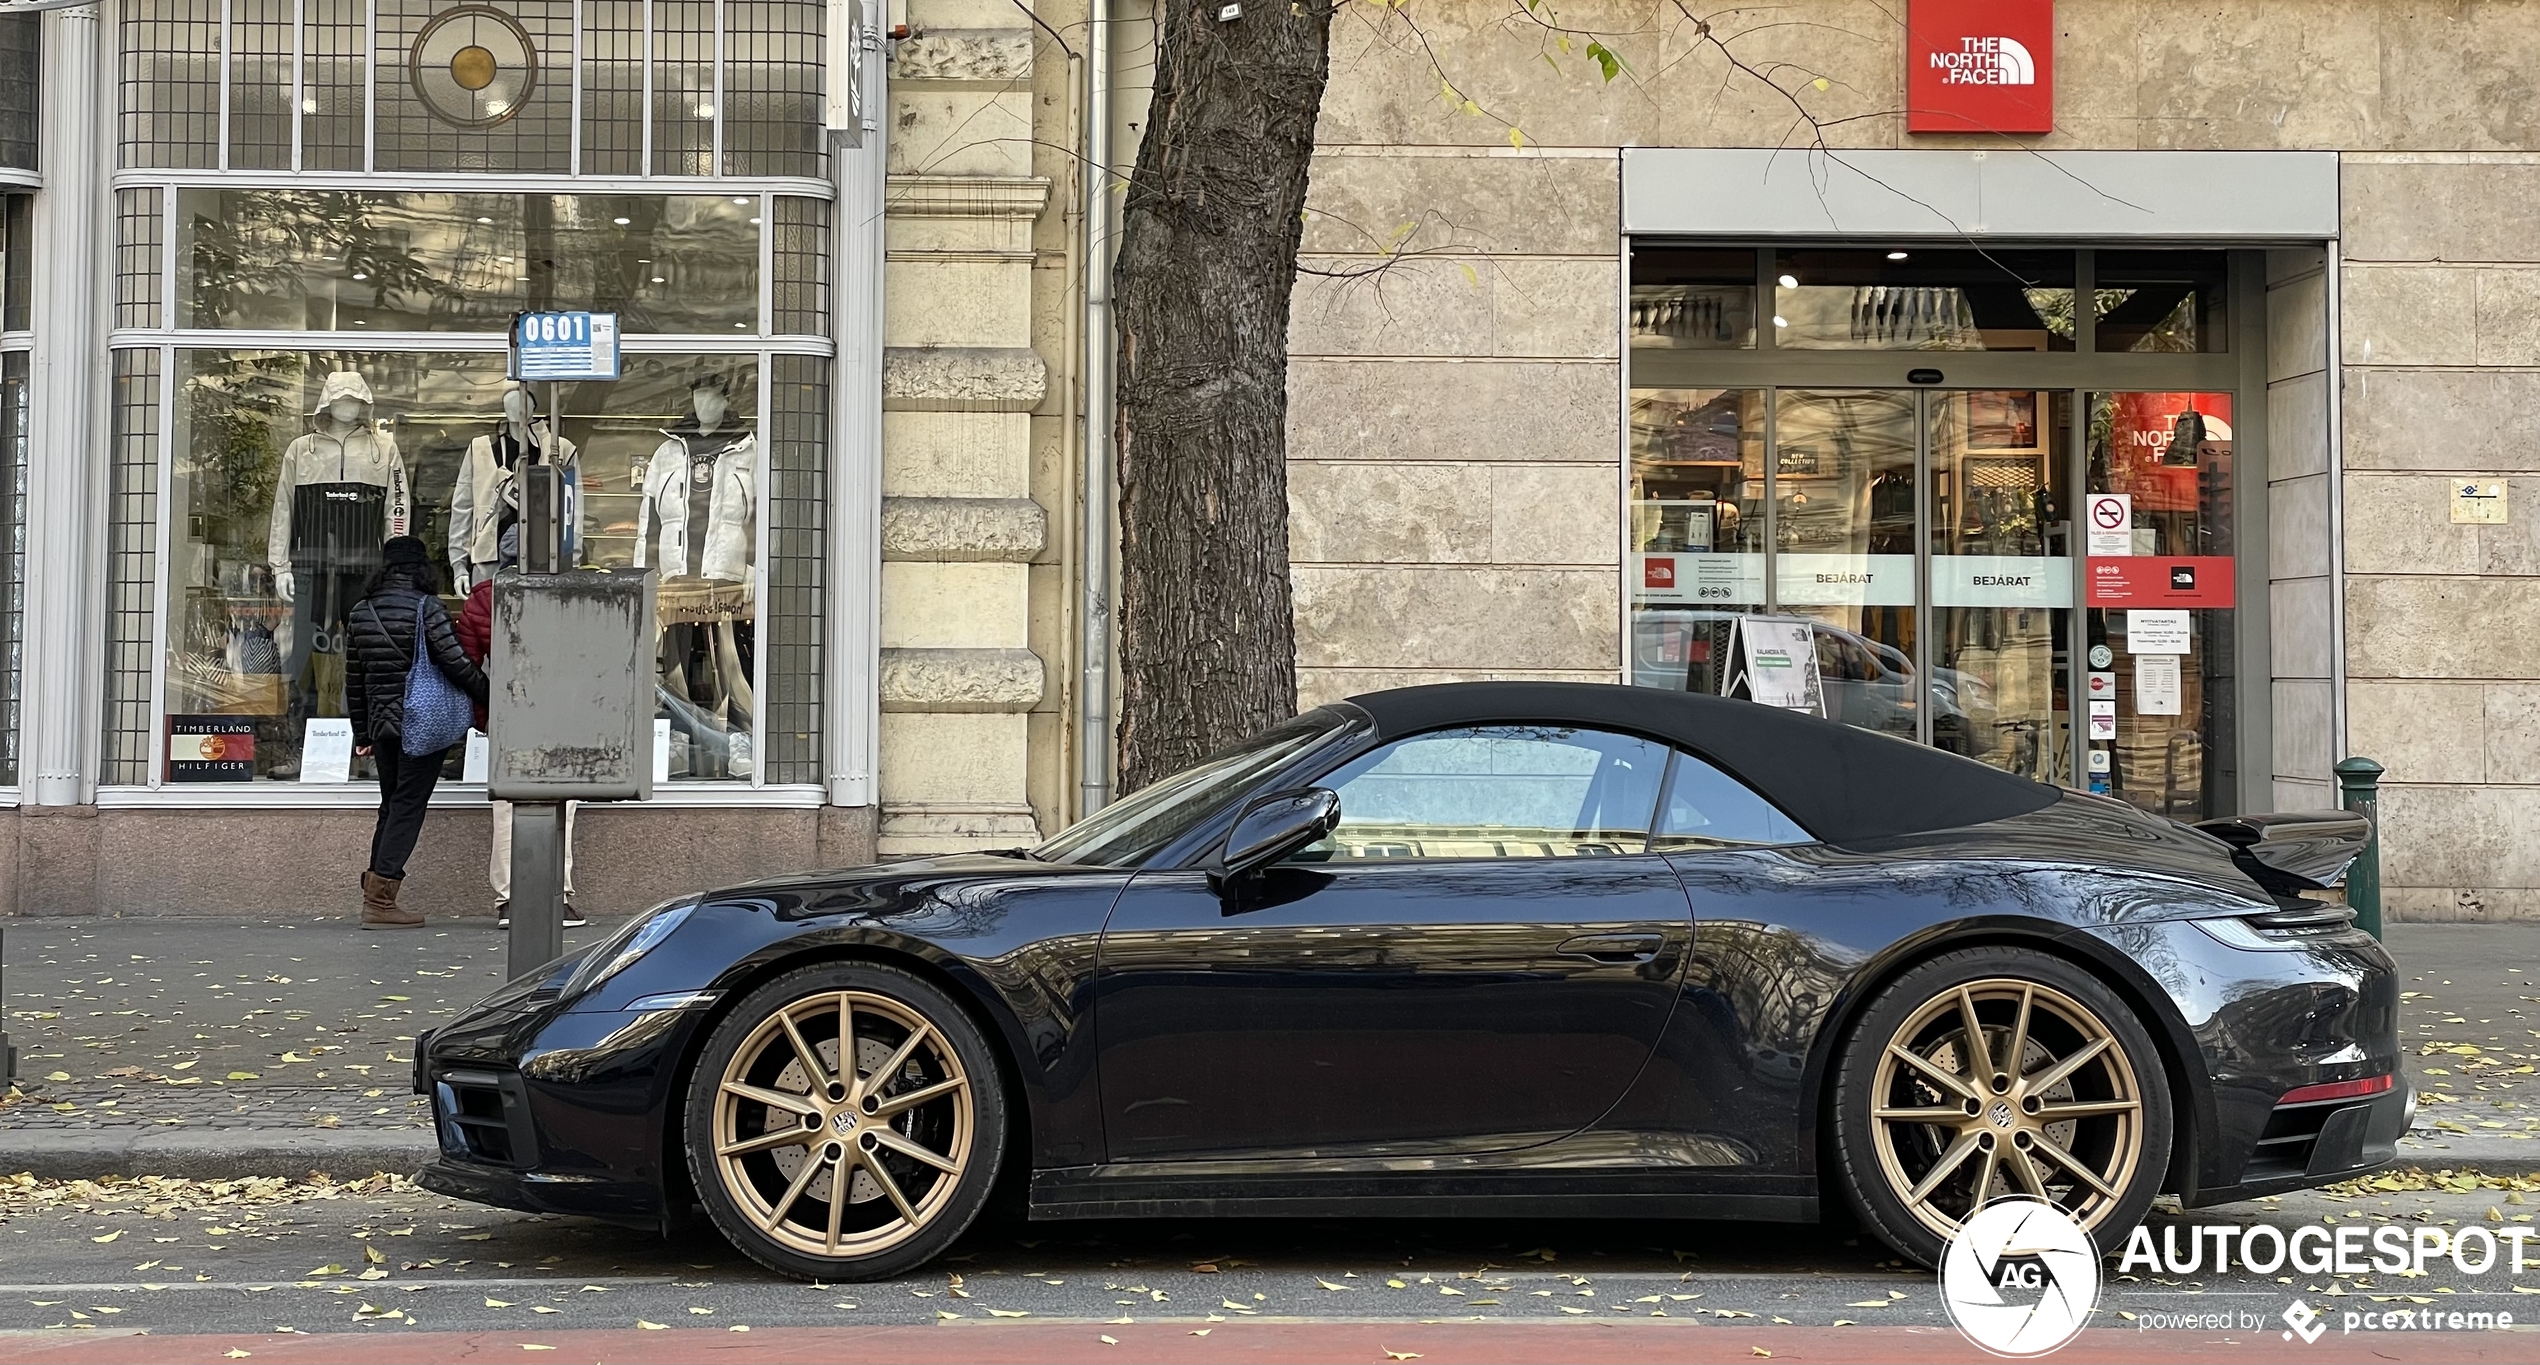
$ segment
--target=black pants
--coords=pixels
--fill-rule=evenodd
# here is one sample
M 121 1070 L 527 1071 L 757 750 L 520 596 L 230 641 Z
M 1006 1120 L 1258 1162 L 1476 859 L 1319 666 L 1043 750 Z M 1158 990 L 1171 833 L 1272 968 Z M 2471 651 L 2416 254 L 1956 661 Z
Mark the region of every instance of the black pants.
M 403 879 L 406 862 L 417 842 L 431 795 L 441 775 L 448 750 L 424 755 L 404 755 L 393 739 L 377 744 L 372 753 L 382 794 L 370 856 L 369 870 L 387 880 Z

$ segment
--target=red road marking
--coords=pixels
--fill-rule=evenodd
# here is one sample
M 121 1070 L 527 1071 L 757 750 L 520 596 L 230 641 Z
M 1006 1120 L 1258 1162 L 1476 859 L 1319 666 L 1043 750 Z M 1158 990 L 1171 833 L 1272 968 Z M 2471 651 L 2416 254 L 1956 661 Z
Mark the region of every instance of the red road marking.
M 1190 1321 L 1108 1324 L 1091 1321 L 816 1328 L 510 1331 L 444 1332 L 381 1330 L 300 1335 L 250 1334 L 171 1336 L 97 1332 L 0 1335 L 0 1361 L 56 1365 L 311 1365 L 356 1360 L 365 1365 L 421 1365 L 457 1361 L 560 1365 L 740 1361 L 780 1365 L 975 1362 L 979 1365 L 1156 1365 L 1275 1362 L 1327 1365 L 1395 1365 L 1388 1352 L 1415 1352 L 1421 1365 L 1519 1365 L 1541 1361 L 1756 1363 L 1766 1350 L 1776 1362 L 1967 1362 L 1991 1360 L 1952 1329 L 1933 1327 L 1722 1327 L 1681 1319 L 1667 1322 L 1559 1323 L 1419 1323 L 1327 1320 L 1215 1323 L 1202 1338 Z M 2254 1351 L 2326 1365 L 2396 1362 L 2540 1362 L 2540 1332 L 2332 1332 L 2308 1348 L 2280 1341 L 2276 1330 L 2242 1333 L 2156 1332 L 2095 1328 L 2047 1359 L 2059 1365 L 2112 1365 L 2141 1361 L 2249 1361 Z

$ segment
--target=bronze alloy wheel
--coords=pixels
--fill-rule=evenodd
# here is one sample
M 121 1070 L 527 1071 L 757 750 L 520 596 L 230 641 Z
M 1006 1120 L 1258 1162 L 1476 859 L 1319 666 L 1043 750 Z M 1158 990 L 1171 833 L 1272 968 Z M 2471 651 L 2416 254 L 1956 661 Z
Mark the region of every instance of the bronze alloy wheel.
M 712 1166 L 737 1213 L 780 1249 L 824 1260 L 864 1258 L 888 1251 L 927 1231 L 955 1200 L 979 1140 L 973 1083 L 945 1029 L 909 1003 L 872 991 L 840 988 L 805 995 L 771 1010 L 729 1055 L 712 1102 Z
M 1931 995 L 1890 1033 L 1874 1070 L 1871 1117 L 1877 1163 L 1891 1193 L 1924 1228 L 1944 1239 L 1988 1200 L 2018 1193 L 2055 1203 L 2090 1231 L 2127 1201 L 2146 1153 L 2145 1099 L 2134 1059 L 2110 1024 L 2071 995 L 2033 981 L 1992 976 L 1950 986 Z

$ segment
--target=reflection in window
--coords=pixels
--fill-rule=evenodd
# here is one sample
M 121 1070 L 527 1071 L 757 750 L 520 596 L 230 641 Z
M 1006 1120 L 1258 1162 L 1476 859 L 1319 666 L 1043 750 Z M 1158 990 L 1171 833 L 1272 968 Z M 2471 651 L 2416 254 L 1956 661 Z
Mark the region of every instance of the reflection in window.
M 1722 690 L 1731 622 L 1764 604 L 1764 396 L 1760 390 L 1634 389 L 1631 404 L 1632 480 L 1630 573 L 1634 681 L 1641 685 L 1717 694 Z
M 1652 810 L 1667 761 L 1667 748 L 1644 739 L 1591 730 L 1548 726 L 1490 726 L 1447 730 L 1395 741 L 1349 763 L 1323 781 L 1341 797 L 1341 821 L 1333 835 L 1297 855 L 1300 861 L 1614 855 L 1647 851 Z
M 0 354 L 0 574 L 6 574 L 0 581 L 0 783 L 15 785 L 19 779 L 19 714 L 23 660 L 26 481 L 29 449 L 29 354 L 23 350 Z
M 33 168 L 37 163 L 38 125 L 38 69 L 40 58 L 40 16 L 33 13 L 0 15 L 0 167 Z
M 2156 251 L 2102 251 L 2095 254 L 2097 324 L 2095 347 L 2105 352 L 2219 353 L 2227 350 L 2226 288 L 2228 277 L 2227 252 Z
M 32 293 L 32 194 L 0 194 L 0 331 L 25 331 L 30 329 Z
M 121 8 L 119 43 L 122 166 L 140 168 L 207 169 L 217 167 L 223 130 L 219 126 L 222 86 L 222 7 L 218 0 L 137 0 Z
M 1809 843 L 1810 835 L 1752 789 L 1703 760 L 1679 751 L 1676 756 L 1651 842 L 1651 851 L 1680 852 L 1725 847 Z
M 373 168 L 382 171 L 461 171 L 562 174 L 571 172 L 573 32 L 571 0 L 505 0 L 504 5 L 471 11 L 436 0 L 378 0 L 375 24 L 380 56 L 372 71 L 376 147 Z M 489 65 L 470 79 L 491 78 L 475 88 L 452 81 L 448 57 L 438 55 L 463 41 L 493 55 Z M 419 46 L 427 30 L 446 16 L 460 16 L 474 31 L 464 40 L 454 37 Z
M 1635 244 L 1632 251 L 1631 340 L 1632 346 L 1680 349 L 1741 349 L 1755 346 L 1756 252 L 1750 249 L 1708 249 Z
M 2074 259 L 2072 252 L 2017 250 L 1959 251 L 1916 248 L 1891 250 L 1796 249 L 1777 252 L 1773 343 L 1781 348 L 1964 351 L 2068 351 L 2074 349 L 2071 318 Z
M 759 197 L 472 194 L 195 188 L 178 191 L 178 327 L 288 330 L 503 331 L 517 310 L 574 308 L 617 312 L 626 332 L 749 335 L 758 331 Z

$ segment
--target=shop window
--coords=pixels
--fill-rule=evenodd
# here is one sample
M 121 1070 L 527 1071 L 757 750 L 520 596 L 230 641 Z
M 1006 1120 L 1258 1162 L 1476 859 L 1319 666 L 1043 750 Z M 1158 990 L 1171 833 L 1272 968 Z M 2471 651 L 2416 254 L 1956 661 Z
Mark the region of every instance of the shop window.
M 571 172 L 573 30 L 570 0 L 508 0 L 504 5 L 468 4 L 445 7 L 441 0 L 377 0 L 372 92 L 376 114 L 374 168 L 383 171 L 449 171 L 562 174 Z
M 40 63 L 40 16 L 32 13 L 0 15 L 0 167 L 31 169 L 38 165 L 38 70 Z
M 777 334 L 825 334 L 829 305 L 829 277 L 826 269 L 831 207 L 826 201 L 782 196 L 775 200 L 776 216 L 772 246 L 773 294 L 770 330 Z
M 220 164 L 223 37 L 220 0 L 138 0 L 120 9 L 120 90 L 122 165 L 135 168 L 214 169 Z
M 626 332 L 752 336 L 758 331 L 761 200 L 758 196 L 648 196 L 403 193 L 189 188 L 178 192 L 178 327 L 302 331 L 504 331 L 512 314 L 523 309 L 585 308 L 618 313 Z
M 2075 349 L 2073 312 L 2074 258 L 2070 251 L 1917 249 L 1801 249 L 1776 252 L 1773 345 L 1789 349 L 1976 351 L 2069 351 Z
M 824 69 L 826 5 L 816 0 L 724 0 L 727 23 L 724 54 L 724 175 L 824 175 Z
M 15 785 L 19 780 L 19 718 L 22 676 L 22 635 L 24 615 L 25 511 L 30 429 L 29 352 L 18 350 L 0 353 L 0 481 L 0 555 L 0 572 L 5 572 L 5 581 L 0 581 L 0 784 Z
M 582 11 L 583 77 L 581 172 L 590 175 L 632 176 L 645 174 L 646 111 L 644 101 L 647 41 L 644 0 L 585 0 Z
M 2155 251 L 2102 251 L 2095 253 L 2096 347 L 2103 352 L 2218 353 L 2228 350 L 2226 304 L 2228 272 L 2227 252 Z
M 2073 511 L 2070 445 L 2072 394 L 2021 389 L 1941 392 L 1928 397 L 1930 737 L 1936 746 L 2039 781 L 2072 786 L 2073 717 L 2069 683 L 2070 608 L 2075 588 L 2069 529 Z
M 1711 249 L 1634 244 L 1632 255 L 1631 344 L 1635 347 L 1706 350 L 1752 348 L 1756 343 L 1756 252 L 1750 249 Z
M 294 111 L 291 106 L 295 80 L 295 8 L 298 0 L 228 0 L 228 168 L 236 170 L 288 170 L 293 168 Z
M 1735 620 L 1764 606 L 1764 395 L 1752 390 L 1634 389 L 1631 402 L 1630 589 L 1633 681 L 1644 686 L 1723 693 Z
M 827 569 L 830 556 L 826 513 L 829 503 L 827 444 L 830 412 L 830 366 L 826 358 L 780 354 L 770 359 L 769 469 L 767 474 L 768 542 L 766 637 L 765 780 L 770 783 L 816 783 L 823 780 L 822 735 Z
M 32 310 L 32 198 L 31 194 L 0 194 L 0 332 L 22 332 L 30 329 Z
M 149 781 L 156 747 L 152 718 L 153 660 L 157 554 L 161 351 L 154 349 L 115 351 L 109 399 L 112 424 L 106 557 L 108 634 L 104 697 L 101 782 L 128 784 Z
M 366 169 L 367 149 L 366 129 L 369 56 L 367 49 L 368 8 L 361 0 L 301 0 L 304 50 L 300 72 L 301 166 L 314 170 L 355 171 Z

